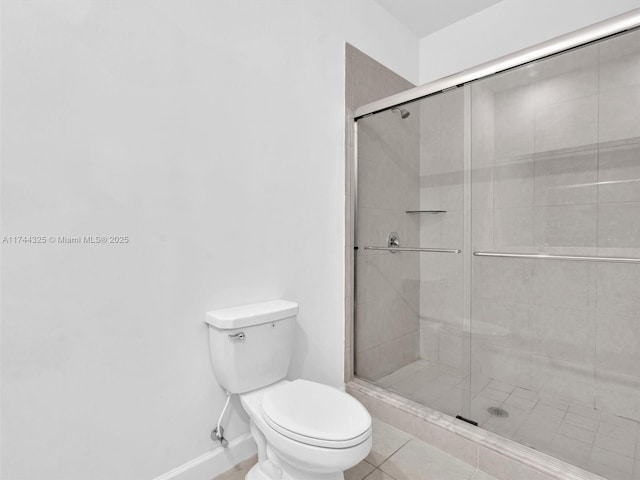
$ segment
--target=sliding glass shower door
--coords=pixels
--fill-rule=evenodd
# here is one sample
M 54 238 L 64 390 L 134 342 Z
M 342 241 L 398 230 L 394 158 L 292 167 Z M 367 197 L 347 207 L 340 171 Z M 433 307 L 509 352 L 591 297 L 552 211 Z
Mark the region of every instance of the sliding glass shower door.
M 640 472 L 640 112 L 640 32 L 633 30 L 357 120 L 358 148 L 355 374 L 408 399 L 453 416 L 461 416 L 485 429 L 614 480 L 635 479 Z
M 468 411 L 469 353 L 469 334 L 464 328 L 464 245 L 465 205 L 464 199 L 465 125 L 465 94 L 462 88 L 361 119 L 358 123 L 357 265 L 356 326 L 355 356 L 356 374 L 413 400 L 453 415 Z
M 610 478 L 631 478 L 636 460 L 636 440 L 640 410 L 640 265 L 632 260 L 640 255 L 640 36 L 638 32 L 624 34 L 472 83 L 472 251 L 472 373 L 485 388 L 472 397 L 471 417 L 485 428 Z

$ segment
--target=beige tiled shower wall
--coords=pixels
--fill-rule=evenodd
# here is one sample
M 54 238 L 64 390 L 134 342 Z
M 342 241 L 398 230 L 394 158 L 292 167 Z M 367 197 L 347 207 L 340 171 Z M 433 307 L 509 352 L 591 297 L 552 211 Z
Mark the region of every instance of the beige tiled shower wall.
M 418 358 L 418 336 L 417 265 L 407 264 L 407 255 L 365 252 L 360 248 L 358 271 L 358 328 L 355 340 L 357 372 L 360 376 L 374 380 Z M 358 242 L 360 246 L 385 244 L 388 231 L 397 231 L 404 246 L 417 242 L 417 231 L 405 222 L 405 209 L 416 208 L 418 200 L 417 187 L 418 144 L 417 131 L 420 115 L 414 114 L 404 120 L 396 113 L 387 112 L 377 120 L 360 122 L 359 145 L 368 144 L 361 149 L 360 190 Z M 353 192 L 355 188 L 353 114 L 357 107 L 413 87 L 412 84 L 347 43 L 346 48 L 346 210 L 347 241 L 345 254 L 346 264 L 346 343 L 345 380 L 349 381 L 352 373 L 353 306 L 354 296 L 351 287 L 353 283 L 354 240 L 351 235 L 353 228 Z
M 475 83 L 472 87 L 472 203 L 473 249 L 484 251 L 640 257 L 640 33 L 634 32 Z M 525 388 L 640 421 L 640 265 L 606 263 L 483 258 L 473 258 L 472 319 L 472 372 Z
M 463 87 L 420 101 L 420 207 L 421 213 L 414 216 L 419 225 L 421 246 L 426 248 L 463 249 L 464 234 L 464 163 L 465 95 Z M 468 370 L 468 336 L 463 330 L 464 307 L 464 271 L 463 254 L 424 253 L 419 256 L 420 274 L 420 357 L 462 370 Z M 445 213 L 429 213 L 440 210 Z

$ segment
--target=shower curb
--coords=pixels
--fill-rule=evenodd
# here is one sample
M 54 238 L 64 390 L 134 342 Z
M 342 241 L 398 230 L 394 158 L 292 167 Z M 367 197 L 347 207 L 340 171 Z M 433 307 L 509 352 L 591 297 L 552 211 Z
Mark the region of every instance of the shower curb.
M 364 404 L 373 417 L 411 434 L 501 480 L 606 480 L 605 478 L 523 445 L 437 411 L 358 378 L 354 378 L 346 384 L 346 391 Z

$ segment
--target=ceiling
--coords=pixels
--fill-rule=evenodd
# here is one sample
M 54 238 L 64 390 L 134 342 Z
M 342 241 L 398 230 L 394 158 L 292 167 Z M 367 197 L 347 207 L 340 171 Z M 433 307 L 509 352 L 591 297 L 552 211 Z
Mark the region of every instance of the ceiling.
M 375 1 L 421 38 L 500 2 L 502 0 L 375 0 Z

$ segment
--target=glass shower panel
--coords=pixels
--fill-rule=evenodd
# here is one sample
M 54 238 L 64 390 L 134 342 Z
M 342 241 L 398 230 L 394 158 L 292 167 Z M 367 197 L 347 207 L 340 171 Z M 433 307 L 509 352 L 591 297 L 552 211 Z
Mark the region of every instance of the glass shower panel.
M 469 336 L 464 327 L 464 258 L 461 253 L 464 243 L 465 94 L 462 88 L 363 118 L 358 121 L 358 180 L 356 280 L 356 374 L 413 400 L 453 415 L 465 414 L 468 410 L 469 354 Z M 394 236 L 400 249 L 409 247 L 417 251 L 383 250 L 394 243 Z
M 401 246 L 416 246 L 419 242 L 418 223 L 405 212 L 417 206 L 419 199 L 419 115 L 414 107 L 405 107 L 401 110 L 386 111 L 358 121 L 358 188 L 356 244 L 358 248 L 356 258 L 356 309 L 355 366 L 357 375 L 373 381 L 378 381 L 399 370 L 408 368 L 419 360 L 419 264 L 416 252 L 391 253 L 383 250 L 371 250 L 366 247 L 386 247 L 392 237 Z
M 640 413 L 640 265 L 595 261 L 592 257 L 640 257 L 640 33 L 631 32 L 514 69 L 471 84 L 472 243 L 471 332 L 472 397 L 470 417 L 485 428 L 612 479 L 631 478 L 636 460 L 636 438 Z M 562 256 L 580 256 L 582 260 L 562 260 Z

